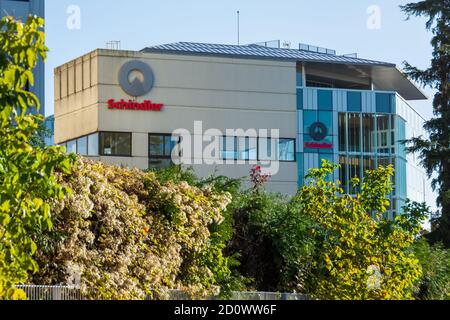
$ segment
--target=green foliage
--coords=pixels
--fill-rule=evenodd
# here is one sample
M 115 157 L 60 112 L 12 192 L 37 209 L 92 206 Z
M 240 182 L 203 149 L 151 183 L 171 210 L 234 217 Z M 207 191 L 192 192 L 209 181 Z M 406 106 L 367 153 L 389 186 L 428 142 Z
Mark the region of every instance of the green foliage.
M 234 217 L 235 233 L 228 246 L 227 251 L 238 255 L 240 264 L 238 269 L 244 276 L 253 279 L 253 286 L 259 291 L 303 291 L 304 277 L 307 274 L 314 246 L 313 240 L 309 233 L 311 226 L 311 221 L 307 218 L 298 214 L 297 204 L 284 195 L 265 193 L 260 187 L 243 192 L 239 198 L 234 201 Z
M 239 263 L 236 255 L 227 255 L 225 250 L 228 243 L 234 234 L 233 213 L 237 205 L 240 194 L 241 181 L 238 179 L 233 179 L 223 176 L 212 175 L 202 179 L 197 177 L 192 168 L 184 169 L 180 166 L 173 166 L 160 170 L 154 171 L 157 180 L 163 183 L 171 182 L 174 183 L 180 183 L 185 182 L 191 185 L 202 189 L 206 188 L 218 194 L 230 194 L 232 201 L 222 213 L 223 219 L 218 223 L 213 222 L 209 227 L 210 235 L 210 240 L 205 248 L 200 253 L 196 254 L 194 259 L 198 265 L 203 265 L 213 272 L 209 275 L 198 275 L 202 279 L 189 279 L 190 282 L 203 281 L 214 283 L 220 287 L 220 297 L 225 298 L 230 296 L 232 291 L 245 290 L 248 280 L 243 277 L 235 270 Z
M 231 283 L 230 260 L 222 254 L 223 243 L 216 241 L 215 233 L 210 231 L 211 225 L 220 225 L 224 219 L 222 215 L 232 198 L 227 192 L 216 192 L 212 186 L 196 187 L 184 181 L 175 182 L 169 179 L 160 182 L 153 172 L 145 172 L 96 163 L 80 158 L 71 176 L 63 178 L 62 184 L 73 189 L 73 194 L 61 201 L 55 201 L 52 208 L 57 215 L 52 232 L 40 235 L 37 259 L 42 270 L 32 278 L 35 283 L 44 284 L 67 283 L 80 285 L 83 295 L 90 299 L 142 299 L 148 296 L 155 298 L 166 298 L 167 289 L 181 289 L 194 298 L 219 294 L 219 289 Z
M 434 33 L 431 43 L 433 50 L 433 55 L 430 68 L 422 70 L 405 63 L 405 71 L 412 79 L 418 81 L 425 87 L 427 86 L 437 90 L 433 103 L 433 112 L 435 117 L 425 122 L 424 128 L 428 133 L 428 137 L 416 137 L 409 141 L 409 152 L 418 153 L 422 163 L 432 181 L 432 188 L 439 193 L 438 199 L 438 205 L 442 207 L 441 216 L 434 231 L 427 236 L 432 242 L 443 242 L 446 247 L 450 248 L 450 125 L 450 27 L 450 0 L 426 0 L 415 3 L 410 3 L 400 7 L 406 13 L 408 18 L 412 16 L 422 16 L 427 19 L 426 28 Z
M 41 116 L 33 115 L 28 112 L 39 109 L 39 100 L 27 90 L 27 84 L 33 86 L 34 82 L 32 70 L 35 66 L 38 57 L 45 59 L 47 49 L 44 44 L 43 19 L 30 16 L 25 24 L 7 16 L 0 21 L 0 143 L 0 299 L 23 299 L 26 295 L 20 290 L 15 289 L 15 284 L 27 282 L 29 272 L 36 272 L 39 268 L 32 255 L 38 250 L 31 236 L 37 230 L 44 230 L 52 228 L 51 210 L 48 200 L 52 198 L 61 199 L 67 191 L 58 184 L 53 174 L 56 168 L 61 173 L 69 172 L 72 159 L 66 158 L 60 148 L 43 148 L 32 146 L 31 139 L 35 134 L 42 119 Z
M 440 243 L 432 246 L 424 239 L 417 241 L 414 245 L 414 254 L 419 260 L 423 270 L 423 274 L 419 286 L 419 291 L 416 297 L 421 300 L 450 300 L 450 251 L 444 248 Z
M 394 221 L 389 221 L 382 218 L 389 204 L 388 196 L 392 190 L 391 181 L 393 170 L 392 166 L 366 172 L 365 179 L 360 185 L 361 193 L 355 196 L 343 195 L 343 191 L 337 182 L 331 182 L 328 178 L 336 168 L 325 160 L 321 169 L 312 169 L 307 177 L 307 183 L 299 192 L 296 197 L 300 210 L 299 214 L 308 216 L 316 222 L 312 232 L 317 235 L 317 250 L 312 269 L 307 281 L 307 291 L 321 299 L 354 299 L 358 300 L 377 299 L 412 299 L 415 286 L 421 275 L 421 268 L 417 260 L 409 250 L 424 218 L 424 213 L 419 210 L 405 216 L 401 216 Z M 412 205 L 415 210 L 421 206 Z M 355 178 L 355 184 L 360 183 Z

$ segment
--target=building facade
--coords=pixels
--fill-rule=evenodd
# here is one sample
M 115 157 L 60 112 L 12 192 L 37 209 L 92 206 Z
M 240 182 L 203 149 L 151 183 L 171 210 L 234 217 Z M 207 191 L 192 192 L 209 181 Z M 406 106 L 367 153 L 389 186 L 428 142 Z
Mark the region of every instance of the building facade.
M 247 176 L 254 162 L 277 163 L 277 170 L 267 187 L 271 191 L 294 194 L 304 182 L 304 177 L 309 169 L 320 166 L 321 160 L 326 159 L 342 166 L 334 175 L 341 180 L 346 191 L 351 194 L 355 192 L 351 184 L 351 177 L 363 177 L 366 170 L 382 165 L 393 164 L 396 170 L 392 200 L 392 213 L 401 207 L 407 198 L 418 201 L 427 201 L 426 176 L 413 157 L 406 154 L 401 140 L 424 134 L 422 126 L 424 120 L 406 101 L 427 98 L 393 64 L 338 55 L 333 51 L 300 47 L 300 50 L 264 47 L 260 45 L 237 46 L 190 43 L 178 43 L 147 48 L 141 51 L 96 50 L 55 69 L 55 143 L 65 145 L 67 150 L 110 163 L 141 168 L 162 167 L 172 164 L 175 155 L 194 168 L 201 177 L 214 173 L 236 178 Z M 192 140 L 199 142 L 194 148 L 206 149 L 216 141 L 218 153 L 172 152 L 183 141 L 175 134 L 181 130 L 192 134 Z M 276 137 L 271 133 L 274 128 L 278 131 Z M 210 160 L 224 160 L 220 164 Z
M 0 17 L 8 16 L 12 16 L 16 19 L 25 21 L 30 14 L 45 18 L 45 7 L 44 0 L 0 0 Z M 33 72 L 34 73 L 35 83 L 31 90 L 38 98 L 41 103 L 41 107 L 39 111 L 42 115 L 45 115 L 45 67 L 43 61 L 39 59 L 36 67 Z

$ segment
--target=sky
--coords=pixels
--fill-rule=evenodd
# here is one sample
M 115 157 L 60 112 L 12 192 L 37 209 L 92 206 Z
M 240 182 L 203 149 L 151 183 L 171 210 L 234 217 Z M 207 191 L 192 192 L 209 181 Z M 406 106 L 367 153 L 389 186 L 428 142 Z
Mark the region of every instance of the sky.
M 129 0 L 125 1 L 109 0 L 46 0 L 46 43 L 50 50 L 46 64 L 46 116 L 53 114 L 53 68 L 98 48 L 105 48 L 108 41 L 117 40 L 121 42 L 121 50 L 139 50 L 148 46 L 182 41 L 233 44 L 237 44 L 237 11 L 240 10 L 240 44 L 247 44 L 271 40 L 291 41 L 292 47 L 297 47 L 300 42 L 337 50 L 338 54 L 358 53 L 358 57 L 394 63 L 401 67 L 404 60 L 420 68 L 428 68 L 432 55 L 432 48 L 430 42 L 432 34 L 425 29 L 425 18 L 412 17 L 408 22 L 398 6 L 414 0 L 320 0 L 316 1 L 306 0 L 232 0 L 222 1 L 200 0 Z M 424 91 L 431 99 L 422 101 L 410 101 L 411 105 L 427 120 L 432 117 L 432 99 L 435 92 L 426 88 Z

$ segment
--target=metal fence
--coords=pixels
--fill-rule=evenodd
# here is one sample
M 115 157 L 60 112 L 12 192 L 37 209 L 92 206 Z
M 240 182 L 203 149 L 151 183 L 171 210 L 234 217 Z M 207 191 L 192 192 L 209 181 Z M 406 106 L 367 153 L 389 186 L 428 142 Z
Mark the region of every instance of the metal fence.
M 78 287 L 70 286 L 50 286 L 28 285 L 21 285 L 17 288 L 24 290 L 29 300 L 83 300 L 80 289 Z M 244 300 L 253 301 L 259 301 L 270 300 L 274 301 L 283 300 L 309 300 L 309 296 L 293 293 L 284 293 L 262 292 L 233 292 L 231 298 L 228 300 L 235 301 L 240 301 Z M 190 300 L 188 295 L 182 291 L 178 290 L 170 290 L 169 293 L 170 300 L 181 301 L 186 300 Z M 205 300 L 218 300 L 218 297 L 210 297 Z
M 50 286 L 28 285 L 21 285 L 16 287 L 23 290 L 24 290 L 29 300 L 82 300 L 81 293 L 79 288 L 71 286 Z

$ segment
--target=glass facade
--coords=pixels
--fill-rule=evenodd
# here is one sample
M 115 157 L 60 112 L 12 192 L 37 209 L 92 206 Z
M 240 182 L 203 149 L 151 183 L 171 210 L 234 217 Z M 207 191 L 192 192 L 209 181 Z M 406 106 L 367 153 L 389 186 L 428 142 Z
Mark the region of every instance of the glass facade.
M 392 194 L 391 216 L 394 211 L 402 207 L 407 196 L 406 176 L 407 172 L 407 158 L 404 146 L 401 141 L 406 139 L 406 121 L 396 113 L 396 98 L 395 93 L 363 90 L 328 89 L 320 87 L 297 86 L 297 111 L 299 115 L 299 135 L 303 137 L 297 156 L 299 185 L 303 185 L 304 177 L 310 168 L 319 167 L 322 159 L 326 159 L 333 163 L 339 164 L 340 168 L 336 170 L 334 178 L 339 180 L 345 193 L 356 194 L 359 190 L 352 182 L 353 178 L 363 179 L 366 171 L 375 169 L 381 166 L 394 165 L 395 175 L 393 179 L 394 190 Z

